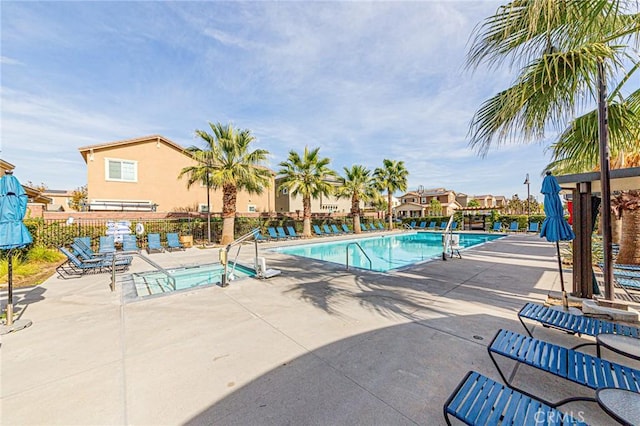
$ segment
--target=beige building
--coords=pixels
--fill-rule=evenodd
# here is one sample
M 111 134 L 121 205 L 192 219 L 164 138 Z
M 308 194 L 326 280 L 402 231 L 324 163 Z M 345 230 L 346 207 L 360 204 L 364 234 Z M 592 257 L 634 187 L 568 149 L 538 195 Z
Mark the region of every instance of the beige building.
M 195 183 L 187 190 L 187 176 L 178 177 L 182 169 L 197 164 L 183 147 L 172 141 L 159 135 L 153 135 L 144 137 L 81 147 L 79 151 L 87 165 L 87 183 L 89 210 L 138 211 L 206 211 L 207 201 L 206 185 Z M 236 208 L 238 213 L 253 212 L 269 212 L 275 209 L 275 201 L 272 179 L 271 188 L 266 188 L 261 195 L 238 192 Z M 211 212 L 222 212 L 222 191 L 211 189 L 210 194 Z
M 480 207 L 493 208 L 504 208 L 506 205 L 506 198 L 503 196 L 496 196 L 489 194 L 485 195 L 477 195 L 470 198 L 479 202 Z
M 339 199 L 332 195 L 327 197 L 322 195 L 316 199 L 311 198 L 311 213 L 344 213 L 349 214 L 351 211 L 351 198 Z M 299 211 L 301 215 L 303 211 L 303 201 L 301 196 L 294 196 L 285 189 L 280 189 L 279 184 L 283 178 L 275 178 L 275 200 L 276 212 L 282 213 L 285 212 L 295 212 Z M 361 202 L 359 207 L 363 208 L 364 204 Z
M 46 189 L 42 194 L 48 197 L 52 200 L 51 204 L 47 206 L 47 211 L 77 211 L 70 206 L 73 195 L 73 191 L 63 190 L 58 190 Z
M 411 191 L 399 197 L 401 204 L 396 209 L 398 218 L 409 217 L 440 216 L 450 216 L 458 209 L 462 207 L 456 199 L 456 192 L 442 188 L 436 188 L 419 191 Z M 431 203 L 434 199 L 438 201 L 442 208 L 441 212 L 431 211 Z

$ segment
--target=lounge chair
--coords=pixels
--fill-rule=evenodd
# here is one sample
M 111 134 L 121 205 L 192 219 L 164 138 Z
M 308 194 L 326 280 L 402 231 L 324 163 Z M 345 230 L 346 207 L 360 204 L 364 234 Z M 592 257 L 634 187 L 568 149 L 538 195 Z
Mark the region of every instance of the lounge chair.
M 342 226 L 343 231 L 346 233 L 352 233 L 352 232 L 348 227 L 347 225 L 343 223 Z
M 100 236 L 99 239 L 99 248 L 98 253 L 102 254 L 113 253 L 116 251 L 115 246 L 115 241 L 114 236 L 109 235 L 111 236 Z
M 339 235 L 343 233 L 338 228 L 336 224 L 331 224 L 331 228 L 333 232 L 335 235 Z
M 185 250 L 184 246 L 180 243 L 178 233 L 168 233 L 166 234 L 167 242 L 167 248 L 169 251 L 178 250 Z
M 296 232 L 294 227 L 292 226 L 287 226 L 287 230 L 290 238 L 298 238 L 300 237 Z
M 281 239 L 288 239 L 289 237 L 282 226 L 280 226 L 276 228 L 278 236 Z
M 534 222 L 530 223 L 528 228 L 527 231 L 527 232 L 538 233 L 539 231 L 539 222 Z
M 326 235 L 332 235 L 333 233 L 327 224 L 324 224 L 322 228 L 325 234 Z
M 93 251 L 90 247 L 85 244 L 84 240 L 79 238 L 75 238 L 73 244 L 72 242 L 70 246 L 76 256 L 83 260 L 91 260 L 97 258 L 101 258 L 105 256 L 105 254 L 97 253 Z
M 501 329 L 495 336 L 487 349 L 493 363 L 504 382 L 510 387 L 526 394 L 526 392 L 514 386 L 506 377 L 512 374 L 505 375 L 496 362 L 495 355 L 499 355 L 515 361 L 547 372 L 594 390 L 605 387 L 640 392 L 640 370 L 618 364 L 572 349 L 567 348 L 529 337 L 507 330 Z M 557 402 L 541 401 L 554 407 L 572 401 L 594 399 L 592 398 L 570 398 Z
M 444 404 L 443 410 L 446 423 L 451 426 L 449 415 L 454 417 L 469 425 L 536 425 L 540 426 L 549 424 L 566 425 L 586 425 L 586 424 L 530 396 L 526 395 L 486 377 L 474 371 L 469 371 Z
M 439 230 L 445 230 L 447 226 L 447 222 L 445 221 L 443 221 L 440 223 Z
M 360 225 L 362 231 L 364 232 L 368 232 L 369 230 L 364 223 L 361 222 Z
M 254 232 L 254 239 L 258 242 L 266 242 L 267 240 L 261 233 L 259 229 L 255 229 Z
M 140 252 L 140 248 L 137 243 L 137 239 L 136 235 L 132 235 L 130 234 L 128 235 L 123 235 L 122 248 L 123 251 L 132 252 Z
M 631 278 L 640 279 L 640 270 L 627 269 L 623 269 L 617 268 L 614 264 L 613 271 L 614 276 L 618 276 L 624 278 Z
M 372 231 L 376 231 L 379 229 L 373 224 L 375 223 L 370 223 L 369 225 L 369 229 Z
M 98 255 L 98 253 L 93 252 L 92 248 L 91 247 L 91 237 L 87 236 L 83 236 L 85 237 L 75 237 L 73 241 L 82 245 L 88 249 L 90 251 L 96 255 Z
M 377 222 L 376 225 L 378 229 L 378 230 L 385 231 L 386 229 L 384 225 L 380 222 Z
M 164 248 L 161 244 L 160 238 L 160 234 L 156 233 L 149 233 L 151 234 L 147 234 L 147 247 L 146 249 L 149 254 L 153 253 L 164 252 Z
M 273 240 L 278 240 L 282 238 L 277 234 L 277 232 L 274 227 L 268 227 L 267 229 L 269 236 L 270 239 Z
M 453 223 L 452 221 L 451 228 L 449 228 L 453 231 L 457 229 L 458 225 L 458 223 L 459 222 L 455 221 Z
M 640 338 L 640 328 L 621 324 L 591 317 L 573 314 L 565 311 L 530 302 L 524 305 L 518 314 L 519 319 L 529 336 L 533 337 L 531 332 L 522 319 L 526 319 L 538 322 L 544 326 L 561 330 L 571 334 L 595 336 L 602 333 L 613 333 Z
M 436 228 L 436 223 L 435 221 L 431 221 L 428 226 L 427 229 L 430 230 L 435 230 Z M 422 222 L 425 224 L 426 224 L 426 222 Z
M 416 225 L 416 221 L 412 221 L 409 225 L 409 226 L 411 229 L 415 229 Z
M 68 259 L 56 268 L 56 271 L 60 277 L 64 279 L 73 278 L 77 278 L 87 273 L 97 273 L 110 271 L 114 264 L 113 257 L 96 258 L 91 260 L 82 260 L 73 253 L 63 247 L 58 248 Z M 130 256 L 115 258 L 115 267 L 121 271 L 126 270 L 131 263 L 132 258 Z
M 494 222 L 492 230 L 495 232 L 500 232 L 502 229 L 502 223 L 500 222 Z
M 426 221 L 422 221 L 418 227 L 420 229 L 428 229 L 427 226 L 427 225 Z
M 519 229 L 518 222 L 516 221 L 512 221 L 510 225 L 508 230 L 511 232 L 517 232 Z
M 318 225 L 313 225 L 314 233 L 318 236 L 324 236 L 325 234 L 323 233 Z

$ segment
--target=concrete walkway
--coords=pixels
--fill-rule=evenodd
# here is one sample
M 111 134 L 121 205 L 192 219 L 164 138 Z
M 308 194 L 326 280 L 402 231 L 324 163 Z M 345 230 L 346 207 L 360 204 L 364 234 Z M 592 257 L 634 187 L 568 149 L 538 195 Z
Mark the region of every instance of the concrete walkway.
M 268 244 L 259 245 L 269 267 L 283 270 L 281 276 L 264 281 L 249 279 L 234 281 L 227 288 L 209 287 L 126 303 L 121 288 L 128 275 L 118 276 L 117 290 L 110 293 L 107 273 L 67 281 L 53 277 L 39 287 L 18 290 L 15 295 L 22 317 L 34 321 L 30 328 L 1 337 L 1 423 L 8 425 L 175 425 L 179 424 L 268 425 L 444 424 L 441 406 L 465 373 L 472 368 L 497 380 L 499 376 L 487 355 L 486 346 L 500 327 L 525 333 L 515 315 L 526 301 L 545 301 L 549 289 L 559 289 L 555 247 L 534 235 L 513 235 L 461 253 L 464 258 L 429 262 L 390 274 L 345 270 L 341 267 L 266 251 Z M 515 381 L 534 393 L 552 399 L 593 393 L 533 369 L 519 368 Z M 166 266 L 216 262 L 218 251 L 193 248 L 186 251 L 151 255 L 154 261 Z M 566 409 L 596 425 L 613 423 L 593 402 L 569 405 Z M 536 326 L 536 337 L 568 346 L 576 345 L 580 338 Z M 150 266 L 136 258 L 130 272 L 149 270 Z M 249 263 L 253 247 L 242 248 L 242 258 Z

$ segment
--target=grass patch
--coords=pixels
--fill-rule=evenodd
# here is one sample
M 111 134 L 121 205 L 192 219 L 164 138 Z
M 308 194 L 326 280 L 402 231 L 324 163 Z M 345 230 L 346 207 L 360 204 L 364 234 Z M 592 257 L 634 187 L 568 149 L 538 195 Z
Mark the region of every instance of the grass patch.
M 64 261 L 64 256 L 56 250 L 41 246 L 33 246 L 26 254 L 18 251 L 14 254 L 12 262 L 12 280 L 14 288 L 21 287 L 31 286 L 40 284 L 54 273 L 56 267 Z M 5 256 L 0 261 L 0 288 L 5 288 L 8 284 L 8 259 L 5 252 Z

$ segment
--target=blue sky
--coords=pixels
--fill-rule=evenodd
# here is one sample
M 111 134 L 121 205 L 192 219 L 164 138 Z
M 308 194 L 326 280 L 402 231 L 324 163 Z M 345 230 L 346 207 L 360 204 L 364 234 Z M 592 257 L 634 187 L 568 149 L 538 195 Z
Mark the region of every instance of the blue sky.
M 443 187 L 472 195 L 488 194 L 526 197 L 525 174 L 531 174 L 531 194 L 540 198 L 541 172 L 550 159 L 544 144 L 514 144 L 492 149 L 484 159 L 468 148 L 467 132 L 471 118 L 482 102 L 513 82 L 514 69 L 468 71 L 463 68 L 470 35 L 479 21 L 494 13 L 499 3 L 489 2 L 13 2 L 1 2 L 1 80 L 2 158 L 16 166 L 15 174 L 22 182 L 44 183 L 51 189 L 73 189 L 86 183 L 86 167 L 77 147 L 158 133 L 186 147 L 198 143 L 193 130 L 209 128 L 207 122 L 232 122 L 237 128 L 249 128 L 258 139 L 256 146 L 271 151 L 270 166 L 276 170 L 289 151 L 319 146 L 322 155 L 332 158 L 332 167 L 341 172 L 343 167 L 361 163 L 372 169 L 381 165 L 384 157 L 404 161 L 409 172 L 409 189 Z

